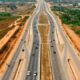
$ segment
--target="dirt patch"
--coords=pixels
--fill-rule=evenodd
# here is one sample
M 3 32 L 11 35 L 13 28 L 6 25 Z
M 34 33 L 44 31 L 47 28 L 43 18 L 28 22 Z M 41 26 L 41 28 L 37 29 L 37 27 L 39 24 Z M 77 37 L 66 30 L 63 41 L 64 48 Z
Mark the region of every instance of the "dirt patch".
M 48 20 L 47 16 L 43 13 L 40 15 L 39 22 L 40 23 L 38 27 L 41 39 L 41 49 L 40 47 L 41 51 L 40 49 L 41 54 L 40 52 L 41 56 L 40 55 L 41 59 L 41 62 L 40 69 L 41 67 L 40 72 L 41 76 L 40 74 L 40 80 L 52 80 L 52 74 L 51 69 L 50 58 L 49 54 L 50 55 L 49 47 L 48 40 L 49 27 Z
M 9 40 L 5 45 L 7 47 L 3 47 L 3 48 L 0 52 L 0 68 L 4 66 L 2 65 L 6 62 L 4 61 L 7 61 L 9 55 L 11 55 L 11 51 L 12 51 L 15 45 L 19 39 L 23 31 L 24 27 L 24 24 L 21 28 L 20 26 L 19 28 Z M 24 20 L 26 21 L 28 19 Z M 25 24 L 25 21 L 24 23 Z
M 41 37 L 41 80 L 52 80 L 51 70 L 50 59 L 49 55 L 50 55 L 48 42 L 48 38 L 49 26 L 41 26 L 40 24 L 39 29 L 39 30 Z
M 17 19 L 17 17 L 11 18 L 13 17 L 9 18 L 11 17 L 8 18 L 1 21 L 0 22 L 0 30 L 6 28 L 11 24 Z
M 16 8 L 15 14 L 20 15 L 31 15 L 33 12 L 36 6 L 34 5 L 36 4 L 24 4 L 23 6 L 17 5 L 17 10 Z
M 75 48 L 77 48 L 77 49 L 80 53 L 80 38 L 74 33 L 75 32 L 71 30 L 67 25 L 63 25 L 64 27 L 64 29 L 67 34 L 71 40 L 74 44 Z
M 39 22 L 41 24 L 47 24 L 48 23 L 48 19 L 44 13 L 43 11 L 40 15 Z
M 18 18 L 16 17 L 12 18 L 8 18 L 5 20 L 0 21 L 0 39 L 1 39 L 6 35 L 4 34 L 8 34 L 6 33 L 15 27 L 14 26 L 10 27 L 9 26 L 14 23 L 14 21 Z

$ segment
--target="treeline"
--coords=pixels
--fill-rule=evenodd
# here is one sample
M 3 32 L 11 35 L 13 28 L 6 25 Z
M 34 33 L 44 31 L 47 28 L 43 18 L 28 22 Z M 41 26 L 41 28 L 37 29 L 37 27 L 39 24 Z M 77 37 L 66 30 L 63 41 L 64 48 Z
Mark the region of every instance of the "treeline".
M 5 20 L 12 19 L 16 19 L 21 17 L 19 16 L 13 16 L 11 13 L 7 12 L 0 12 L 0 21 Z
M 62 23 L 67 24 L 71 26 L 80 26 L 80 10 L 77 9 L 73 9 L 65 8 L 61 6 L 55 6 L 50 8 L 54 11 L 56 11 L 60 13 L 58 14 L 60 17 L 62 21 Z
M 11 13 L 5 12 L 0 12 L 0 17 L 12 16 L 11 15 Z
M 8 2 L 33 2 L 37 0 L 0 0 L 0 1 L 5 2 L 5 1 Z

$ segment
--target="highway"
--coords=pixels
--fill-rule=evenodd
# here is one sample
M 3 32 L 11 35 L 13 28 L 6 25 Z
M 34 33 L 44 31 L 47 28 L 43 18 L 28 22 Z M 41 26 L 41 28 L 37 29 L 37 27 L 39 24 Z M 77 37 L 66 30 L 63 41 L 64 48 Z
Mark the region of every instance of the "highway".
M 54 36 L 54 32 L 55 30 L 53 25 L 51 24 L 54 24 L 50 22 L 50 29 L 49 38 L 50 48 L 51 54 L 52 64 L 52 68 L 53 72 L 52 70 L 53 74 L 53 80 L 66 80 L 65 77 L 63 70 L 61 66 L 60 60 L 58 56 L 58 52 L 56 46 L 55 37 Z
M 22 50 L 22 45 L 23 47 L 27 34 L 27 33 L 32 22 L 33 18 L 36 14 L 36 11 L 37 13 L 39 8 L 37 7 L 32 15 L 29 19 L 28 23 L 22 36 L 21 41 L 20 41 L 18 46 L 12 59 L 10 63 L 11 64 L 7 64 L 9 65 L 7 70 L 2 80 L 10 80 L 10 77 L 14 68 L 15 67 L 17 58 L 19 54 Z M 38 4 L 37 6 L 39 6 Z M 37 8 L 38 8 L 38 9 L 37 10 Z
M 37 76 L 34 76 L 35 73 L 38 73 L 38 62 L 39 48 L 39 38 L 37 29 L 38 25 L 37 26 L 38 22 L 38 19 L 39 13 L 37 13 L 34 18 L 33 21 L 32 25 L 33 29 L 33 44 L 30 58 L 29 65 L 27 72 L 30 71 L 30 75 L 27 75 L 26 73 L 26 80 L 37 80 Z
M 65 78 L 65 74 L 63 77 L 63 73 L 64 74 L 61 66 L 60 65 L 60 59 L 59 61 L 57 54 L 58 56 L 58 52 L 55 45 L 56 45 L 54 39 L 55 41 L 54 36 L 54 24 L 51 22 L 53 22 L 52 19 L 47 12 L 45 6 L 46 6 L 42 0 L 41 1 L 40 8 L 41 8 L 39 13 L 36 14 L 33 20 L 33 25 L 32 23 L 33 27 L 33 46 L 30 59 L 29 66 L 27 72 L 27 73 L 30 72 L 30 74 L 26 76 L 26 80 L 36 80 L 37 78 L 37 76 L 34 76 L 34 73 L 37 72 L 38 74 L 37 70 L 38 72 L 37 68 L 38 70 L 38 62 L 39 48 L 39 39 L 38 34 L 36 29 L 37 27 L 39 14 L 41 11 L 45 11 L 47 13 L 50 24 L 50 32 L 49 37 L 50 35 L 49 39 L 50 43 L 49 42 L 50 48 L 51 55 L 50 53 L 52 61 L 52 68 L 53 72 L 52 70 L 53 74 L 53 79 L 56 80 L 67 80 Z M 34 48 L 37 46 L 37 49 Z
M 45 11 L 46 15 L 47 13 L 49 23 L 50 25 L 49 37 L 48 41 L 49 43 L 50 55 L 51 65 L 52 69 L 50 70 L 52 70 L 53 80 L 69 80 L 68 76 L 67 78 L 66 76 L 65 67 L 63 69 L 59 54 L 58 53 L 57 47 L 56 47 L 57 45 L 56 44 L 54 32 L 55 32 L 55 26 L 56 22 L 58 24 L 58 23 L 55 18 L 54 18 L 50 12 L 46 2 L 42 0 L 40 0 L 38 3 L 36 8 L 33 14 L 30 18 L 28 23 L 25 29 L 24 34 L 23 34 L 20 42 L 15 52 L 15 54 L 12 59 L 9 65 L 10 65 L 7 70 L 3 78 L 3 80 L 10 80 L 10 75 L 11 75 L 14 68 L 15 67 L 17 58 L 19 54 L 22 50 L 22 45 L 23 47 L 24 43 L 27 33 L 30 28 L 30 26 L 32 26 L 33 34 L 33 43 L 31 52 L 30 56 L 30 60 L 29 63 L 28 68 L 25 75 L 26 75 L 26 76 L 25 80 L 37 80 L 38 72 L 38 65 L 39 49 L 40 41 L 39 37 L 38 28 L 37 29 L 38 25 L 38 19 L 41 12 L 41 11 Z M 67 41 L 66 37 L 63 32 L 59 26 L 60 25 L 58 25 L 58 29 L 65 43 L 65 46 L 69 48 L 68 49 L 70 52 L 70 56 L 71 54 L 72 58 L 76 64 L 78 69 L 79 71 L 80 69 L 80 61 L 77 57 L 74 50 L 73 49 L 69 42 L 70 41 Z M 66 54 L 65 52 L 65 54 L 64 57 Z
M 50 56 L 51 55 L 52 71 L 53 73 L 53 80 L 66 80 L 66 78 L 64 74 L 64 71 L 63 71 L 61 63 L 58 55 L 58 51 L 56 45 L 54 34 L 55 32 L 55 27 L 52 17 L 50 15 L 48 10 L 47 9 L 49 8 L 46 8 L 47 6 L 45 2 L 43 2 L 44 4 L 44 8 L 49 20 L 50 25 L 49 38 L 50 54 L 51 52 Z
M 35 16 L 34 17 L 32 24 L 33 34 L 33 44 L 31 54 L 29 63 L 27 72 L 26 77 L 26 79 L 24 80 L 37 80 L 38 76 L 38 63 L 39 49 L 39 42 L 40 44 L 39 40 L 38 27 L 38 21 L 39 15 L 42 10 L 42 4 L 40 2 L 39 5 L 37 9 L 39 11 L 37 11 Z M 28 72 L 30 72 L 29 75 L 28 74 L 27 76 Z
M 64 44 L 67 48 L 69 50 L 70 54 L 74 62 L 74 61 L 79 71 L 80 71 L 80 60 L 76 54 L 70 43 L 66 36 L 64 33 L 61 28 L 57 21 L 55 16 L 50 13 L 50 11 L 47 5 L 45 2 L 45 8 L 46 8 L 46 11 L 48 13 L 48 15 L 51 19 L 48 20 L 51 21 L 51 23 L 54 23 L 52 25 L 57 25 L 57 27 L 59 31 L 61 36 L 62 36 L 62 38 L 65 44 Z M 65 54 L 64 56 L 66 56 L 66 53 Z M 52 20 L 51 19 L 52 19 Z M 65 51 L 66 52 L 66 51 Z M 65 58 L 65 57 L 64 58 Z
M 77 67 L 78 71 L 80 71 L 80 59 L 78 57 L 75 52 L 70 43 L 68 40 L 62 29 L 61 28 L 56 19 L 56 17 L 54 15 L 52 15 L 52 13 L 50 11 L 49 8 L 48 8 L 47 3 L 44 2 L 45 5 L 45 8 L 46 8 L 46 12 L 49 18 L 49 20 L 51 24 L 51 27 L 54 27 L 55 25 L 57 25 L 57 27 L 60 33 L 60 34 L 62 36 L 62 38 L 65 44 L 64 44 L 67 47 L 67 50 L 65 52 L 67 52 L 68 49 L 70 55 L 71 55 L 72 60 L 74 61 L 75 64 L 76 64 L 76 67 Z M 66 62 L 67 58 L 66 58 L 66 53 L 64 53 L 64 60 L 63 60 L 64 69 L 65 69 L 65 62 Z M 67 79 L 67 80 L 69 80 L 68 76 L 67 76 L 67 74 L 66 74 L 66 79 L 63 78 L 63 80 L 66 80 Z M 58 55 L 58 57 L 61 57 Z M 59 58 L 58 58 L 58 61 L 59 61 Z M 64 71 L 62 71 L 62 74 Z M 58 46 L 55 44 L 55 45 Z M 59 67 L 61 67 L 59 66 Z M 52 30 L 52 29 L 51 29 Z M 54 29 L 55 30 L 55 29 Z M 52 37 L 51 37 L 52 38 Z M 63 70 L 63 69 L 62 69 Z M 65 73 L 64 74 L 65 74 Z M 65 76 L 65 75 L 64 76 Z

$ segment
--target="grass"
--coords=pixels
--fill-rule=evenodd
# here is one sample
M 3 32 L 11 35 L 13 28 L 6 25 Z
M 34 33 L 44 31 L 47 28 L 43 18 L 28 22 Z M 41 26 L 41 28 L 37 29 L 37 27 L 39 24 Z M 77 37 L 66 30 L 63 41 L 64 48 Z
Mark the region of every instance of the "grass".
M 21 17 L 19 16 L 5 16 L 7 17 L 3 16 L 0 16 L 0 22 L 4 20 L 8 20 L 11 19 L 15 20 L 16 19 Z
M 9 28 L 7 29 L 3 30 L 5 31 L 0 31 L 0 39 L 4 37 L 5 33 L 6 35 L 7 33 L 10 29 Z
M 14 22 L 17 18 L 20 18 L 20 16 L 13 16 L 9 13 L 5 12 L 0 12 L 0 39 L 3 38 L 6 33 L 14 27 L 10 28 L 11 27 L 7 27 Z
M 80 30 L 75 30 L 76 35 L 77 34 L 80 34 Z
M 15 27 L 13 25 L 11 28 L 7 28 L 3 30 L 0 31 L 0 39 L 1 39 L 6 35 L 4 34 L 8 34 L 6 33 L 13 28 Z
M 36 6 L 33 4 L 34 5 L 30 4 L 26 4 L 26 7 L 24 4 L 24 7 L 19 7 L 22 9 L 18 9 L 15 13 L 19 15 L 31 15 L 33 12 Z
M 25 16 L 20 22 L 19 26 L 23 26 L 28 18 L 29 18 L 29 16 Z
M 80 26 L 80 10 L 75 9 L 77 10 L 72 9 L 68 9 L 63 7 L 55 6 L 50 8 L 52 9 L 50 10 L 59 12 L 59 14 L 58 14 L 60 17 L 62 21 L 62 23 L 70 25 L 72 27 L 76 26 Z
M 80 26 L 80 10 L 77 9 L 73 10 L 75 9 L 70 9 L 62 7 L 56 6 L 52 6 L 51 9 L 53 11 L 57 13 L 57 14 L 60 18 L 63 24 L 67 24 L 72 30 L 74 30 L 75 33 L 79 35 L 80 35 L 80 27 L 79 29 L 75 29 L 78 27 L 76 26 Z
M 12 16 L 11 15 L 11 13 L 5 12 L 0 12 L 0 17 Z
M 6 16 L 8 17 L 0 17 L 0 30 L 5 28 L 9 26 L 11 24 L 18 18 L 20 18 L 20 16 L 8 16 L 10 17 Z
M 69 11 L 63 12 L 60 16 L 60 17 L 62 21 L 62 23 L 70 25 L 72 27 L 76 26 L 80 26 L 80 16 L 79 18 L 80 15 L 75 12 L 77 11 L 72 10 L 74 11 Z M 74 14 L 75 13 L 77 14 Z

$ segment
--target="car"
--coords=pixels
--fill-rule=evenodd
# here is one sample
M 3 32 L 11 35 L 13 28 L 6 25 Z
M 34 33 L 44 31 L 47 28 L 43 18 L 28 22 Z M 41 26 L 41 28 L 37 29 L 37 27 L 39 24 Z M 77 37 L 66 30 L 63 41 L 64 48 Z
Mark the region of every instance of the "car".
M 37 45 L 35 48 L 36 49 L 38 49 Z
M 9 67 L 10 67 L 10 64 L 5 64 Z
M 52 33 L 54 33 L 53 31 Z
M 24 49 L 21 50 L 24 52 Z
M 28 71 L 27 74 L 27 76 L 30 76 L 31 72 L 32 71 Z
M 37 76 L 37 72 L 36 73 L 35 71 L 34 76 Z
M 33 56 L 35 56 L 34 52 L 32 55 Z
M 68 58 L 68 63 L 70 60 L 70 58 Z
M 56 54 L 56 51 L 52 52 L 55 54 Z
M 52 41 L 49 42 L 52 43 Z
M 50 46 L 53 47 L 55 46 Z
M 54 38 L 53 41 L 55 41 Z
M 23 41 L 23 39 L 20 40 Z

